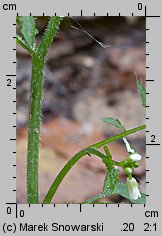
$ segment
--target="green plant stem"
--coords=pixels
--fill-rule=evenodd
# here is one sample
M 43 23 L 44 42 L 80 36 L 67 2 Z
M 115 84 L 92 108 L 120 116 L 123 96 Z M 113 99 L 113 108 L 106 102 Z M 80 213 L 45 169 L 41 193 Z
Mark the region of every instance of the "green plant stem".
M 146 128 L 146 125 L 142 125 L 142 126 L 137 127 L 133 129 L 129 130 L 125 132 L 123 132 L 115 136 L 114 136 L 102 141 L 88 147 L 82 150 L 73 156 L 67 163 L 60 172 L 55 179 L 50 188 L 48 192 L 43 201 L 44 204 L 49 204 L 51 201 L 54 195 L 62 181 L 66 175 L 69 171 L 80 158 L 88 154 L 86 153 L 89 152 L 90 152 L 91 148 L 99 148 L 111 142 L 115 141 L 128 135 L 144 129 Z M 87 150 L 89 151 L 86 151 Z
M 42 97 L 43 77 L 43 73 L 44 63 L 41 61 L 38 62 L 37 55 L 33 55 L 32 58 L 32 77 L 31 81 L 30 100 L 29 116 L 28 131 L 28 143 L 27 164 L 27 199 L 28 203 L 38 203 L 38 171 L 39 151 L 40 128 L 40 118 L 42 102 Z
M 123 132 L 119 134 L 109 138 L 105 140 L 99 142 L 90 146 L 90 147 L 95 148 L 99 148 L 107 144 L 116 140 L 124 137 L 130 134 L 132 134 L 138 131 L 143 130 L 146 128 L 146 125 L 143 125 L 132 129 L 125 132 Z
M 27 163 L 27 202 L 31 204 L 35 204 L 39 203 L 38 184 L 38 173 L 39 155 L 40 133 L 41 114 L 42 102 L 42 92 L 44 75 L 44 71 L 45 57 L 50 46 L 57 29 L 60 22 L 60 17 L 51 17 L 49 24 L 41 43 L 36 53 L 32 54 L 32 74 L 30 92 L 29 111 L 28 134 L 28 140 Z

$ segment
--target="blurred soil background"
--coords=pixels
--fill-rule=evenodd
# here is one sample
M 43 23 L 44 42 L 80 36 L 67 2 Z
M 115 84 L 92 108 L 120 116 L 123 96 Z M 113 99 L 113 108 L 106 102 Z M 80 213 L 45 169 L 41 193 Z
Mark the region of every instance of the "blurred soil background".
M 40 200 L 42 200 L 52 183 L 54 179 L 69 159 L 82 148 L 116 134 L 121 131 L 103 122 L 101 119 L 108 116 L 119 119 L 127 129 L 129 129 L 145 123 L 145 112 L 141 105 L 139 97 L 137 93 L 136 82 L 134 73 L 145 82 L 145 17 L 75 17 L 74 20 L 66 17 L 61 23 L 60 29 L 49 51 L 45 71 L 44 92 L 42 117 L 39 180 Z M 31 76 L 31 59 L 27 52 L 17 45 L 17 161 L 17 203 L 26 203 L 26 167 L 27 145 L 27 126 L 30 82 Z M 102 189 L 105 173 L 105 168 L 101 160 L 93 156 L 87 156 L 82 158 L 72 169 L 63 181 L 52 201 L 54 203 L 79 203 L 99 193 Z M 134 176 L 138 179 L 141 191 L 145 192 L 145 132 L 141 131 L 128 137 L 137 150 L 143 157 L 140 167 L 135 170 Z M 121 139 L 109 145 L 113 158 L 117 161 L 121 161 L 128 155 Z M 85 33 L 71 27 L 72 25 L 81 29 L 75 21 L 76 19 L 86 31 L 99 41 L 105 44 L 112 45 L 111 47 L 103 48 Z M 38 17 L 37 24 L 40 31 L 38 38 L 39 43 L 48 20 L 48 17 Z M 106 200 L 113 203 L 124 202 L 121 197 L 116 196 Z M 125 175 L 122 171 L 120 175 L 123 181 L 127 181 Z

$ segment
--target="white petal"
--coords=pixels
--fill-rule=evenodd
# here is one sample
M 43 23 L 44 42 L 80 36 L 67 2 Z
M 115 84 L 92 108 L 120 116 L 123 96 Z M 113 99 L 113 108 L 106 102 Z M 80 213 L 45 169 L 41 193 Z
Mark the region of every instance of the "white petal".
M 136 200 L 141 197 L 140 191 L 139 191 L 138 187 L 134 188 L 133 187 L 132 195 L 132 199 Z
M 140 161 L 141 159 L 142 158 L 140 154 L 136 153 L 132 154 L 129 156 L 133 161 Z
M 123 140 L 126 146 L 128 152 L 131 153 L 135 153 L 134 149 L 132 149 L 129 143 L 126 138 L 123 138 Z
M 138 188 L 138 184 L 135 178 L 132 177 L 131 179 L 127 178 L 127 183 L 129 195 L 132 200 L 136 200 L 141 197 L 141 196 L 140 192 Z

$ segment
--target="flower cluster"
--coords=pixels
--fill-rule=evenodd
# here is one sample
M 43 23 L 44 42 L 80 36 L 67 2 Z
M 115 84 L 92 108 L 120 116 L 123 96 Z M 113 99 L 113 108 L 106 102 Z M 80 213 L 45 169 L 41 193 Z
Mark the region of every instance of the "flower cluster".
M 136 200 L 141 197 L 140 190 L 139 192 L 138 184 L 135 178 L 133 177 L 132 176 L 133 168 L 131 167 L 137 167 L 141 164 L 139 162 L 141 159 L 142 158 L 140 154 L 136 153 L 135 149 L 130 145 L 126 138 L 123 138 L 123 140 L 126 146 L 126 148 L 129 154 L 130 154 L 127 160 L 127 164 L 128 162 L 131 166 L 124 169 L 128 177 L 127 178 L 127 184 L 128 188 L 129 196 L 132 200 Z

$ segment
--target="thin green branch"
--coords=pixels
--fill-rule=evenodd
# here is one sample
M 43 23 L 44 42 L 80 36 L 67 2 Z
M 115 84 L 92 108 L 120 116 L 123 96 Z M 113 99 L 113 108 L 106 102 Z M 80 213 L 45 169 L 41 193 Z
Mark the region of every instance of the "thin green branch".
M 114 136 L 102 141 L 97 143 L 90 146 L 89 147 L 95 148 L 99 148 L 107 144 L 116 140 L 124 137 L 130 134 L 134 133 L 138 131 L 143 130 L 146 128 L 146 125 L 143 125 L 132 129 L 125 132 L 123 132 L 119 134 Z
M 48 25 L 48 26 L 45 32 L 42 40 L 38 48 L 38 53 L 42 56 L 40 57 L 45 58 L 49 47 L 51 44 L 53 39 L 53 35 L 55 35 L 60 23 L 61 18 L 58 16 L 55 16 L 51 17 L 49 22 Z
M 69 171 L 80 158 L 84 156 L 89 152 L 91 153 L 92 148 L 99 148 L 111 142 L 115 141 L 124 137 L 130 134 L 132 134 L 138 131 L 142 130 L 146 128 L 146 125 L 141 126 L 136 128 L 134 128 L 125 132 L 123 132 L 113 137 L 111 137 L 107 139 L 90 146 L 82 150 L 73 156 L 67 163 L 60 172 L 55 179 L 50 188 L 48 192 L 43 201 L 44 204 L 49 204 L 51 201 L 54 195 L 62 181 L 66 175 Z
M 50 203 L 57 189 L 65 176 L 68 172 L 80 158 L 88 154 L 93 154 L 101 158 L 104 164 L 107 166 L 107 159 L 105 155 L 98 151 L 99 150 L 93 149 L 88 147 L 82 150 L 72 157 L 71 159 L 64 167 L 60 172 L 54 181 L 47 194 L 43 202 L 45 204 L 46 204 Z

